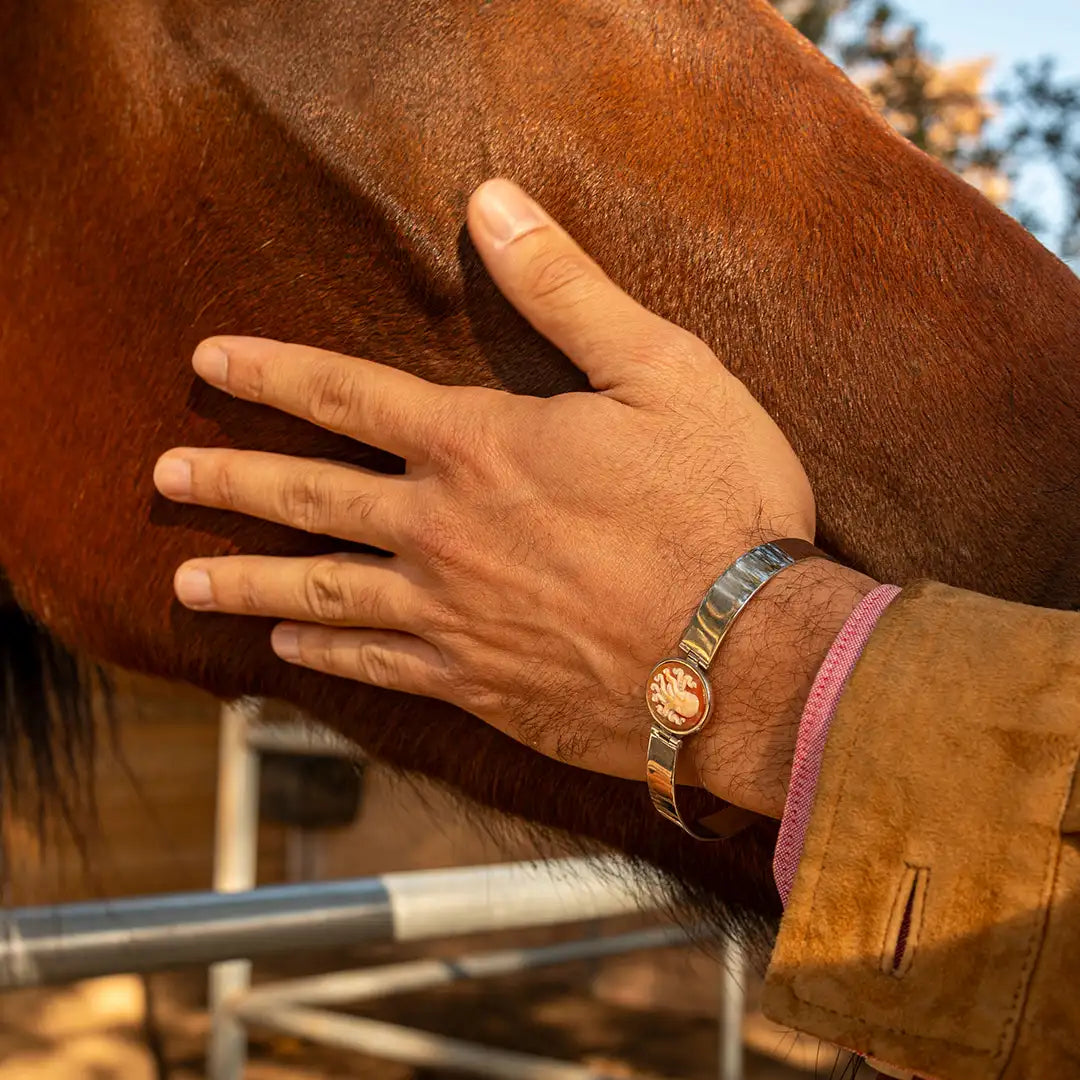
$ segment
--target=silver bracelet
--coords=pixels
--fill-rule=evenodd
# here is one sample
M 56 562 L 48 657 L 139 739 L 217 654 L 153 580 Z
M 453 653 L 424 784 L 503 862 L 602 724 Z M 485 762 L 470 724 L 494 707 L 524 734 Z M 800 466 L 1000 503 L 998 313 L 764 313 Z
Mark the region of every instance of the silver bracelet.
M 707 672 L 727 631 L 751 598 L 776 574 L 795 563 L 813 557 L 832 559 L 807 541 L 788 538 L 757 546 L 733 562 L 712 585 L 679 641 L 679 654 L 660 661 L 651 671 L 645 689 L 646 704 L 653 722 L 649 738 L 646 777 L 652 803 L 659 813 L 701 841 L 726 839 L 754 822 L 760 815 L 718 800 L 720 808 L 690 824 L 681 816 L 676 799 L 676 766 L 682 740 L 700 730 L 710 717 L 713 705 Z

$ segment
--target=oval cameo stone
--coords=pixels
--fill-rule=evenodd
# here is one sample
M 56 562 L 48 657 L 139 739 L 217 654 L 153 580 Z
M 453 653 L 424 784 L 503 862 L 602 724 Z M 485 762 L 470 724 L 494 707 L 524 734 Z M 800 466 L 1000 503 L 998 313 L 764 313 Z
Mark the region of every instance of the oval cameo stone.
M 646 700 L 649 711 L 656 723 L 674 735 L 686 735 L 698 730 L 707 718 L 711 702 L 710 688 L 706 679 L 689 663 L 676 659 L 666 659 L 657 664 L 650 674 L 646 687 Z

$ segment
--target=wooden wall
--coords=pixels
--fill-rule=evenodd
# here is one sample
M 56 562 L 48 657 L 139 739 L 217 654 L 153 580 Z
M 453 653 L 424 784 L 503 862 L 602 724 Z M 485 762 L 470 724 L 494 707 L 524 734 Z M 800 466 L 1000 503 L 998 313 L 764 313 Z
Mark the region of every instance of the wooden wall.
M 219 708 L 215 700 L 184 686 L 119 673 L 117 677 L 118 754 L 108 730 L 99 729 L 95 775 L 98 821 L 86 823 L 84 858 L 70 833 L 60 824 L 50 828 L 44 847 L 38 842 L 36 823 L 18 820 L 6 822 L 9 868 L 6 904 L 17 905 L 209 888 L 211 883 Z M 265 881 L 281 880 L 284 866 L 285 829 L 262 827 L 259 848 L 260 875 Z
M 184 686 L 117 673 L 118 755 L 113 752 L 108 732 L 99 732 L 96 772 L 97 825 L 87 824 L 85 860 L 70 835 L 61 833 L 41 849 L 32 823 L 8 821 L 5 827 L 9 864 L 8 884 L 2 902 L 9 906 L 210 888 L 218 746 L 218 701 Z M 258 862 L 260 883 L 297 879 L 299 866 L 306 866 L 305 877 L 329 879 L 411 868 L 460 865 L 536 855 L 536 849 L 504 822 L 492 822 L 475 810 L 465 813 L 455 800 L 430 785 L 393 776 L 378 768 L 366 767 L 359 818 L 351 827 L 305 833 L 298 846 L 298 831 L 267 823 L 260 826 Z

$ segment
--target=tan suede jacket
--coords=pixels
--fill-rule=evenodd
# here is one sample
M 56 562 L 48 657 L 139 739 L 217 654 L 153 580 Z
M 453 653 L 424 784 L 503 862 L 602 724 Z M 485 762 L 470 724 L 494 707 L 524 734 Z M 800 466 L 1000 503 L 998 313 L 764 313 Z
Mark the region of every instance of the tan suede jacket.
M 764 1009 L 774 1020 L 938 1080 L 1059 1080 L 1080 1077 L 1080 794 L 1075 783 L 1080 745 L 1080 615 L 1021 606 L 925 582 L 905 590 L 884 612 L 853 673 L 832 723 L 806 844 L 767 977 Z

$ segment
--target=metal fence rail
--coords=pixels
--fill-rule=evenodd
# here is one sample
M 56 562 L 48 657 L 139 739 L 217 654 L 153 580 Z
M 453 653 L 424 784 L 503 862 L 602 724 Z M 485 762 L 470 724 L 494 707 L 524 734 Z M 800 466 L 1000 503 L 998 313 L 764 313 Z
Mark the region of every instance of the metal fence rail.
M 368 1018 L 341 1014 L 317 1006 L 354 1004 L 399 994 L 431 989 L 458 981 L 482 979 L 535 970 L 557 964 L 687 943 L 687 933 L 679 927 L 661 927 L 604 937 L 594 937 L 533 948 L 503 950 L 459 956 L 451 960 L 425 959 L 260 986 L 243 994 L 228 1004 L 233 1014 L 246 1025 L 257 1026 L 415 1066 L 450 1069 L 496 1080 L 602 1080 L 604 1073 L 579 1064 L 492 1047 Z
M 578 922 L 641 911 L 650 898 L 634 887 L 615 859 L 569 859 L 438 870 L 402 872 L 338 882 L 264 887 L 240 893 L 198 892 L 100 902 L 23 908 L 0 913 L 0 989 L 69 981 L 109 973 L 147 971 L 185 964 L 203 964 L 307 948 L 371 942 L 401 942 L 472 933 Z

